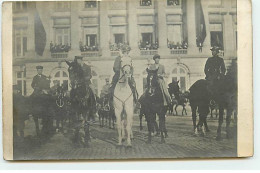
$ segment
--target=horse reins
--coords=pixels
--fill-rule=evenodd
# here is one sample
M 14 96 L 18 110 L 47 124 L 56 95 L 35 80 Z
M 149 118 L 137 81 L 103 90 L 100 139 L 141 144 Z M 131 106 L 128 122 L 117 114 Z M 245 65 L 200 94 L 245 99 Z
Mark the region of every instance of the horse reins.
M 124 111 L 125 103 L 133 94 L 132 91 L 130 95 L 129 95 L 125 101 L 123 101 L 114 95 L 112 96 L 114 97 L 121 102 L 123 106 L 123 109 Z

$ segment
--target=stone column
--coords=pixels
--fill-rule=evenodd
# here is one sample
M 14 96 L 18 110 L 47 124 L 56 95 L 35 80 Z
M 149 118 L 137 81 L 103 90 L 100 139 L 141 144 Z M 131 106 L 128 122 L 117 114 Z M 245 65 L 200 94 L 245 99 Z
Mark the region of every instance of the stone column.
M 80 38 L 78 33 L 80 32 L 80 24 L 81 20 L 79 19 L 78 12 L 79 6 L 78 8 L 79 3 L 78 5 L 79 2 L 71 2 L 71 9 L 70 11 L 71 15 L 71 19 L 70 23 L 71 23 L 70 29 L 71 29 L 70 33 L 71 43 L 71 50 L 69 52 L 69 57 L 71 58 L 77 55 L 80 55 L 81 53 L 79 48 L 79 44 Z
M 136 8 L 138 4 L 136 4 L 140 1 L 127 1 L 128 5 L 128 38 L 129 44 L 131 48 L 131 56 L 137 57 L 135 56 L 140 56 L 140 51 L 138 47 L 138 43 L 139 41 L 138 37 L 139 33 L 138 32 L 137 17 Z
M 198 52 L 198 50 L 196 44 L 196 25 L 195 8 L 195 0 L 187 0 L 187 22 L 188 38 L 188 53 L 191 52 L 193 54 Z
M 110 53 L 109 46 L 110 34 L 108 33 L 112 32 L 110 30 L 109 21 L 110 23 L 108 16 L 108 10 L 107 12 L 108 4 L 110 2 L 104 1 L 100 1 L 100 19 L 99 23 L 100 27 L 100 47 L 102 52 L 102 56 L 105 57 L 110 57 Z
M 234 31 L 233 24 L 233 20 L 232 15 L 231 15 L 227 12 L 228 13 L 223 13 L 224 16 L 223 17 L 224 21 L 223 24 L 223 34 L 224 50 L 225 56 L 223 57 L 228 57 L 232 55 L 232 53 L 236 50 L 235 45 Z M 230 1 L 225 1 L 225 6 L 227 11 L 230 11 L 232 7 L 231 1 L 229 0 Z
M 158 53 L 161 55 L 169 55 L 170 50 L 168 49 L 167 44 L 167 30 L 166 15 L 166 11 L 165 13 L 167 2 L 163 0 L 158 0 L 158 22 L 157 24 L 158 28 L 158 32 L 159 46 Z

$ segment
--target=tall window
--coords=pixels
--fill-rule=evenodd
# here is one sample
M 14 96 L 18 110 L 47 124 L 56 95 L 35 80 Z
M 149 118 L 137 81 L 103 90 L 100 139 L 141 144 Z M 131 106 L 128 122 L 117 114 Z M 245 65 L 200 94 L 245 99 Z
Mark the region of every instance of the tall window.
M 91 35 L 86 35 L 86 45 L 89 46 L 96 46 L 97 44 L 97 35 L 95 34 L 89 34 Z
M 152 6 L 152 0 L 140 0 L 140 6 Z
M 175 45 L 180 44 L 182 44 L 182 31 L 181 27 L 182 28 L 180 24 L 175 24 L 177 25 L 168 25 L 168 40 L 171 44 Z
M 85 1 L 85 8 L 97 8 L 97 1 Z
M 179 81 L 179 84 L 181 92 L 185 92 L 187 90 L 188 76 L 187 72 L 186 71 L 183 67 L 179 66 L 177 66 L 177 67 L 173 69 L 172 74 L 172 80 Z
M 14 2 L 14 10 L 17 11 L 26 10 L 28 6 L 27 2 L 23 1 L 18 1 L 20 2 Z
M 18 56 L 25 56 L 25 54 L 27 51 L 27 29 L 23 28 L 19 29 L 15 29 L 15 55 Z
M 64 2 L 66 1 L 57 1 L 56 4 L 56 10 L 59 11 L 68 11 L 70 8 L 70 2 L 68 1 Z
M 123 43 L 125 43 L 125 34 L 114 34 L 114 39 L 116 44 Z
M 26 95 L 26 81 L 25 76 L 26 78 L 26 73 L 22 71 L 20 71 L 16 73 L 16 80 L 18 88 L 22 95 Z
M 142 33 L 142 42 L 143 42 L 147 44 L 152 44 L 153 42 L 153 34 L 151 33 Z
M 167 6 L 177 6 L 181 5 L 180 2 L 181 4 L 181 0 L 167 0 Z
M 211 40 L 211 46 L 214 47 L 212 46 L 217 46 L 221 48 L 222 50 L 224 49 L 223 38 L 223 31 L 222 24 L 210 24 L 210 28 Z
M 209 0 L 211 1 L 207 1 L 209 2 L 209 6 L 216 7 L 218 7 L 222 6 L 222 0 Z
M 56 31 L 56 44 L 69 45 L 70 43 L 70 39 L 69 28 L 56 28 L 55 33 Z
M 65 70 L 60 69 L 58 70 L 54 73 L 54 75 L 51 79 L 52 81 L 51 86 L 53 86 L 53 83 L 57 82 L 60 86 L 64 86 L 66 91 L 67 89 L 68 91 L 69 83 L 69 78 L 67 72 L 63 71 Z

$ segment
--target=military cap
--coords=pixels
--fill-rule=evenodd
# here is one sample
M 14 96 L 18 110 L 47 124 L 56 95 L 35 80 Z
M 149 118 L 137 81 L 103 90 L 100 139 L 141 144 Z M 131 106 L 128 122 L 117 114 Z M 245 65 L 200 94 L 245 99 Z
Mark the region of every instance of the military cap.
M 41 65 L 37 66 L 36 67 L 37 71 L 39 69 L 43 69 L 43 66 L 39 66 Z
M 218 52 L 222 49 L 218 48 L 220 47 L 214 46 L 209 50 L 214 51 L 216 51 Z
M 75 56 L 75 60 L 80 59 L 82 60 L 83 58 L 83 56 Z
M 158 58 L 160 59 L 160 55 L 159 54 L 155 54 L 153 57 L 153 61 L 154 60 Z

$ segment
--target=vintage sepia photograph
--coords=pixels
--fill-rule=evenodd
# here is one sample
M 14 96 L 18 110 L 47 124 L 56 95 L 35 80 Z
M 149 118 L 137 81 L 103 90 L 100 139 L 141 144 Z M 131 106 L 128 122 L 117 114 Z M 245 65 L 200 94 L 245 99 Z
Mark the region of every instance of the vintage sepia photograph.
M 98 1 L 12 1 L 12 38 L 8 38 L 12 43 L 12 62 L 12 101 L 13 105 L 12 130 L 13 160 L 57 160 L 80 159 L 150 159 L 238 157 L 237 147 L 238 143 L 238 69 L 237 57 L 238 45 L 237 18 L 237 0 L 108 0 Z

